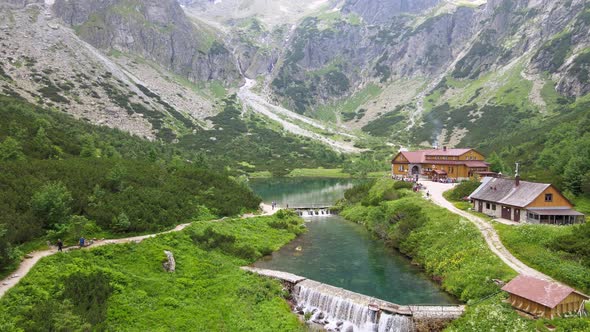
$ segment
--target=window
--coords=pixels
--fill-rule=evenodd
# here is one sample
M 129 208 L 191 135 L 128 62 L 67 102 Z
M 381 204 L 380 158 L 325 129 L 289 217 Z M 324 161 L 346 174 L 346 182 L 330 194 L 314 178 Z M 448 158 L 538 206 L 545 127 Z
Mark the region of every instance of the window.
M 486 209 L 488 209 L 489 211 L 490 207 L 490 203 L 486 203 Z
M 400 165 L 398 169 L 398 170 L 403 172 L 404 170 L 404 166 L 402 165 Z
M 492 206 L 492 210 L 495 211 L 496 209 L 496 204 L 493 204 Z
M 545 202 L 552 202 L 553 200 L 553 195 L 551 194 L 545 194 Z

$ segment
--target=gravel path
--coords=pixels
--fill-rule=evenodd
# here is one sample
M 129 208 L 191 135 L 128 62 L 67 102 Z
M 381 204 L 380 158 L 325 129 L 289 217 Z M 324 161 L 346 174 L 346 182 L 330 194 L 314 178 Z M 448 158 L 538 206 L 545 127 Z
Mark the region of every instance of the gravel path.
M 433 202 L 438 205 L 447 209 L 452 212 L 461 216 L 475 224 L 484 237 L 489 248 L 504 262 L 510 267 L 520 274 L 532 276 L 541 279 L 553 281 L 552 278 L 526 265 L 511 254 L 502 243 L 495 229 L 485 220 L 470 213 L 457 208 L 443 197 L 443 193 L 453 187 L 453 184 L 446 184 L 434 182 L 429 182 L 425 181 L 420 183 L 424 184 L 429 192 Z
M 56 254 L 58 252 L 56 248 L 47 250 L 33 252 L 27 255 L 27 258 L 22 261 L 17 270 L 8 277 L 0 281 L 0 298 L 10 289 L 16 285 L 35 265 L 41 258 Z M 97 241 L 83 249 L 87 249 L 112 244 L 135 243 L 143 242 L 143 240 L 165 234 L 181 231 L 192 223 L 185 223 L 177 226 L 171 230 L 159 233 L 133 237 L 117 239 L 109 239 Z M 273 209 L 269 204 L 261 204 L 262 214 L 247 214 L 242 216 L 242 218 L 251 218 L 261 216 L 267 216 L 272 215 L 280 209 Z M 64 248 L 64 252 L 78 249 L 77 245 L 72 247 Z M 224 220 L 226 218 L 217 220 L 218 221 Z
M 320 142 L 329 146 L 335 150 L 347 153 L 358 153 L 364 150 L 354 147 L 354 142 L 343 142 L 334 140 L 299 126 L 296 122 L 298 121 L 321 130 L 330 131 L 330 129 L 314 120 L 270 103 L 262 97 L 251 91 L 256 84 L 255 80 L 247 79 L 245 85 L 239 89 L 238 96 L 243 104 L 251 107 L 254 111 L 263 115 L 274 121 L 280 123 L 285 130 L 294 134 L 310 138 Z M 335 132 L 333 133 L 351 138 L 356 137 L 344 132 Z

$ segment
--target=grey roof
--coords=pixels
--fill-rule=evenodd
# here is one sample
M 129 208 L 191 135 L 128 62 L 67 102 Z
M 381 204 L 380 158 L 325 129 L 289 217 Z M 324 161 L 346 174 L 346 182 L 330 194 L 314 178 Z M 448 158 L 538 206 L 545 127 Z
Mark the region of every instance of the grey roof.
M 486 201 L 518 207 L 525 207 L 531 203 L 551 185 L 549 184 L 537 183 L 524 181 L 520 181 L 519 186 L 515 186 L 515 179 L 491 178 L 485 178 L 481 186 L 476 189 L 469 197 L 473 199 Z

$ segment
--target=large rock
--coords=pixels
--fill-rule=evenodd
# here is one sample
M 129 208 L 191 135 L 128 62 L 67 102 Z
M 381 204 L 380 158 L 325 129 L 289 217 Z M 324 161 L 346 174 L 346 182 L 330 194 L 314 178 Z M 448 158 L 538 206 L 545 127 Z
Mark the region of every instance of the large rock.
M 172 252 L 168 251 L 164 251 L 167 257 L 163 263 L 163 265 L 164 269 L 168 272 L 175 272 L 175 265 L 176 267 L 175 259 Z

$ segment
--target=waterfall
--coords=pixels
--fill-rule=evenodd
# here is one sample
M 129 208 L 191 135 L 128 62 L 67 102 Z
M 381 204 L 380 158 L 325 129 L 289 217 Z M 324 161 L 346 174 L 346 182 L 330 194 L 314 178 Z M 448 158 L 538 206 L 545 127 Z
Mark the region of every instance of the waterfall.
M 299 209 L 301 210 L 297 210 L 297 214 L 302 217 L 309 217 L 313 216 L 314 217 L 329 216 L 333 215 L 329 209 Z
M 379 321 L 378 328 L 378 332 L 397 332 L 414 331 L 415 329 L 412 320 L 405 316 L 397 315 L 393 315 L 382 313 Z
M 311 314 L 310 320 L 321 325 L 328 331 L 380 332 L 398 332 L 415 331 L 410 317 L 398 315 L 380 314 L 377 308 L 369 308 L 373 298 L 324 284 L 306 280 L 296 285 L 296 299 L 297 303 L 296 310 L 300 313 Z

